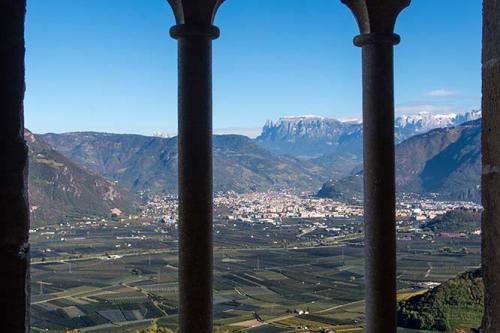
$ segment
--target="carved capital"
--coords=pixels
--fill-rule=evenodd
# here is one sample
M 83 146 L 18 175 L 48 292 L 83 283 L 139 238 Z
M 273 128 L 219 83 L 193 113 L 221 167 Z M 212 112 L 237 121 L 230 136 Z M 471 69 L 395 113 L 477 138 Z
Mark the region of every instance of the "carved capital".
M 411 0 L 341 0 L 344 4 L 348 6 L 353 13 L 358 24 L 361 34 L 393 35 L 396 20 L 400 12 L 405 8 L 410 5 Z
M 224 0 L 167 0 L 172 8 L 178 25 L 185 25 L 203 27 L 212 26 L 217 10 Z

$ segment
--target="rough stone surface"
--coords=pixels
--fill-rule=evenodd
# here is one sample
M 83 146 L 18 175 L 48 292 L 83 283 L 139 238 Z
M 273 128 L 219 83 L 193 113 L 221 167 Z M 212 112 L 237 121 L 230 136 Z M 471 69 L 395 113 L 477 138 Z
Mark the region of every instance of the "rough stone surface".
M 498 244 L 500 236 L 500 96 L 500 0 L 484 0 L 483 45 L 483 72 L 483 96 L 482 107 L 483 111 L 482 138 L 483 173 L 482 178 L 482 198 L 484 209 L 482 226 L 483 230 L 482 237 L 482 262 L 484 274 L 485 292 L 485 313 L 482 326 L 482 332 L 491 333 L 500 333 L 500 248 Z
M 27 149 L 23 136 L 24 129 L 23 104 L 25 87 L 24 74 L 24 58 L 25 54 L 24 35 L 24 23 L 26 7 L 26 0 L 1 0 L 0 5 L 0 157 L 0 259 L 3 268 L 0 277 L 0 300 L 2 331 L 12 333 L 29 332 L 29 299 L 30 295 L 29 270 L 29 246 L 28 241 L 29 219 L 29 210 L 27 192 Z

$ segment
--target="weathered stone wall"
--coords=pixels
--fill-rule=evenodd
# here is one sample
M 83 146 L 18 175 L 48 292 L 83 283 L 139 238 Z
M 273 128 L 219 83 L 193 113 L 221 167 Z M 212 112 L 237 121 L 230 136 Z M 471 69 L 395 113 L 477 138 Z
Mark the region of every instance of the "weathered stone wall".
M 0 7 L 0 263 L 1 267 L 0 274 L 0 325 L 2 332 L 16 333 L 29 332 L 29 300 L 30 294 L 29 271 L 29 248 L 28 241 L 29 219 L 29 212 L 27 192 L 27 148 L 23 138 L 24 125 L 23 112 L 23 103 L 25 87 L 24 74 L 24 58 L 25 54 L 24 35 L 24 25 L 26 5 L 26 0 L 0 0 Z
M 482 108 L 483 112 L 482 143 L 483 168 L 482 183 L 482 197 L 484 209 L 482 226 L 483 230 L 482 237 L 482 260 L 484 279 L 486 291 L 485 298 L 485 315 L 483 319 L 482 332 L 491 333 L 500 333 L 500 0 L 484 0 L 483 45 L 483 69 L 482 73 L 483 79 L 483 95 Z

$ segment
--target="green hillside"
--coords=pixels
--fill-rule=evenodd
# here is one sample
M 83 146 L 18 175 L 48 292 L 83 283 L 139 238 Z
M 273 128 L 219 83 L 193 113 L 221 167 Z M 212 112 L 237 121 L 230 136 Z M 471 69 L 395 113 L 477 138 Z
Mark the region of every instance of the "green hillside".
M 472 210 L 457 209 L 459 210 L 450 211 L 443 215 L 435 218 L 427 222 L 423 225 L 423 229 L 427 229 L 436 232 L 458 232 L 471 233 L 480 229 L 481 223 L 481 212 Z
M 464 273 L 455 278 L 449 280 L 437 287 L 423 294 L 412 297 L 399 303 L 397 313 L 398 325 L 406 328 L 452 332 L 456 332 L 457 329 L 473 330 L 479 327 L 483 311 L 484 297 L 484 285 L 482 281 L 480 270 Z

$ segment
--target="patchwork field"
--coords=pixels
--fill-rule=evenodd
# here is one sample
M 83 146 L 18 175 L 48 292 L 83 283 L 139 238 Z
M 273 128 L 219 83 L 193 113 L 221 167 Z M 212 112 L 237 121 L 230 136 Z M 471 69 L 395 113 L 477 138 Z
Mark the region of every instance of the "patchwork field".
M 215 226 L 214 301 L 215 326 L 225 330 L 252 333 L 283 332 L 318 332 L 322 329 L 333 329 L 337 332 L 362 332 L 364 316 L 364 250 L 362 246 L 362 234 L 357 231 L 361 222 L 357 220 L 327 220 L 328 226 L 348 228 L 354 231 L 348 236 L 325 243 L 320 233 L 312 233 L 299 238 L 303 221 L 290 221 L 285 225 L 237 223 L 219 220 Z M 156 225 L 139 222 L 125 226 L 117 222 L 104 227 L 85 230 L 66 229 L 62 227 L 54 233 L 32 235 L 34 254 L 32 269 L 32 323 L 34 331 L 64 332 L 66 328 L 79 328 L 83 332 L 134 332 L 135 328 L 146 327 L 154 321 L 163 326 L 176 328 L 178 308 L 176 230 L 172 228 L 159 230 Z M 479 239 L 455 239 L 410 237 L 404 235 L 398 243 L 398 286 L 401 298 L 421 292 L 418 282 L 440 282 L 479 265 Z M 418 333 L 414 331 L 401 329 L 402 333 Z M 443 251 L 443 248 L 452 248 L 458 251 Z

